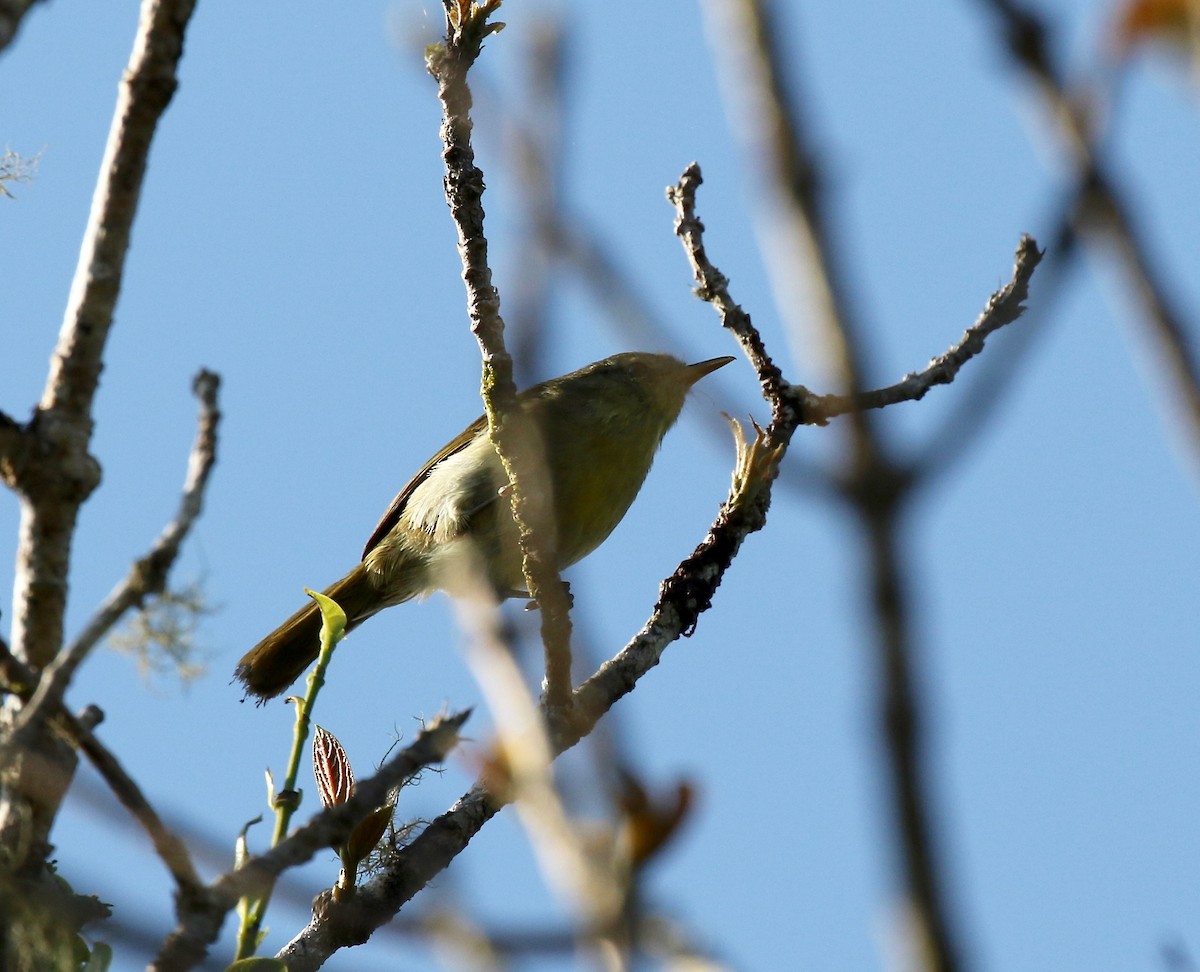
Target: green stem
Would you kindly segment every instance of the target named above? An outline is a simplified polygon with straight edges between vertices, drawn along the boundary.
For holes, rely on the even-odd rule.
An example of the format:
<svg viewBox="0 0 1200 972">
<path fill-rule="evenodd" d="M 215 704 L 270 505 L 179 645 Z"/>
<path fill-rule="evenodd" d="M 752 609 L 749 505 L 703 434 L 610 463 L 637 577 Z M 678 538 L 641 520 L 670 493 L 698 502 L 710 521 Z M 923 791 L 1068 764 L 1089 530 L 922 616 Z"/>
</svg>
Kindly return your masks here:
<svg viewBox="0 0 1200 972">
<path fill-rule="evenodd" d="M 333 650 L 344 636 L 347 617 L 336 602 L 322 594 L 305 590 L 317 602 L 322 614 L 321 647 L 317 661 L 307 678 L 305 697 L 295 699 L 297 705 L 292 744 L 282 788 L 271 800 L 275 815 L 275 826 L 270 845 L 273 849 L 286 837 L 292 816 L 300 806 L 302 792 L 296 788 L 300 764 L 311 725 L 311 714 L 318 694 L 325 681 L 325 673 L 332 657 Z M 242 916 L 234 960 L 253 957 L 263 935 L 262 926 L 273 889 L 274 881 L 258 898 L 244 902 L 245 907 L 239 910 Z"/>
</svg>

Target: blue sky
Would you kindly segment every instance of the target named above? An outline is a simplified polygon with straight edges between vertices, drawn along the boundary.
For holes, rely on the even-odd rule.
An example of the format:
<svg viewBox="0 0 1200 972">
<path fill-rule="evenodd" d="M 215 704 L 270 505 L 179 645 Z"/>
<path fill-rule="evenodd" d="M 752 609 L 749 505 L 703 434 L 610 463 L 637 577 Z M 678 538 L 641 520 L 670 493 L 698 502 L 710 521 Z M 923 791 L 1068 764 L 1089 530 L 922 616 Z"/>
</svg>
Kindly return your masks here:
<svg viewBox="0 0 1200 972">
<path fill-rule="evenodd" d="M 241 653 L 299 604 L 302 586 L 324 586 L 348 570 L 393 494 L 427 456 L 478 414 L 478 355 L 467 325 L 452 225 L 442 197 L 436 96 L 419 54 L 440 28 L 439 5 L 233 3 L 201 2 L 188 37 L 179 90 L 155 143 L 97 406 L 94 447 L 105 481 L 84 510 L 77 541 L 69 625 L 75 631 L 174 511 L 193 428 L 190 376 L 202 365 L 222 373 L 223 438 L 207 506 L 176 576 L 202 580 L 215 611 L 200 627 L 210 674 L 187 688 L 141 678 L 130 658 L 102 650 L 84 666 L 68 701 L 105 708 L 103 736 L 162 810 L 225 843 L 263 807 L 262 769 L 283 767 L 291 710 L 243 705 L 227 678 Z M 954 467 L 913 507 L 905 537 L 935 795 L 955 914 L 975 969 L 1163 969 L 1162 947 L 1178 941 L 1200 956 L 1199 640 L 1200 525 L 1194 471 L 1138 312 L 1113 264 L 1100 256 L 1079 264 L 1054 303 L 1017 326 L 1036 330 L 999 409 Z M 843 511 L 817 490 L 779 486 L 766 531 L 749 540 L 699 627 L 614 712 L 614 727 L 652 784 L 692 777 L 700 792 L 695 819 L 651 876 L 653 899 L 734 968 L 885 969 L 899 877 L 886 808 L 859 540 Z M 1065 180 L 1028 87 L 1012 73 L 975 5 L 849 7 L 825 0 L 786 6 L 791 67 L 829 175 L 832 213 L 880 385 L 918 368 L 957 338 L 1008 275 L 1019 234 L 1047 235 Z M 694 159 L 704 167 L 700 204 L 709 250 L 792 380 L 820 385 L 811 355 L 793 355 L 758 252 L 759 176 L 728 126 L 699 8 L 688 3 L 524 4 L 513 1 L 477 69 L 479 161 L 486 174 L 492 259 L 506 310 L 522 268 L 521 220 L 505 125 L 523 112 L 530 34 L 549 15 L 570 31 L 564 186 L 573 217 L 601 237 L 669 328 L 671 345 L 628 338 L 563 270 L 555 278 L 541 378 L 636 345 L 701 358 L 737 351 L 696 298 L 662 190 Z M 0 327 L 0 408 L 21 419 L 38 397 L 63 309 L 119 79 L 132 41 L 136 4 L 59 2 L 37 7 L 0 63 L 0 133 L 9 149 L 41 156 L 37 179 L 0 204 L 6 272 Z M 702 536 L 727 488 L 733 450 L 715 414 L 764 415 L 749 366 L 737 362 L 695 393 L 628 518 L 603 548 L 571 572 L 579 631 L 593 653 L 611 654 L 641 626 L 662 579 Z M 447 602 L 439 598 L 389 611 L 357 632 L 339 654 L 317 718 L 340 737 L 361 770 L 380 758 L 397 730 L 410 739 L 420 716 L 479 702 Z M 1118 175 L 1131 186 L 1154 261 L 1193 320 L 1200 314 L 1199 105 L 1181 70 L 1147 56 L 1128 75 L 1108 140 Z M 145 838 L 77 797 L 55 833 L 64 874 L 161 934 L 170 926 L 169 885 Z M 501 814 L 437 884 L 495 924 L 555 913 L 513 815 Z M 925 441 L 964 399 L 974 366 L 956 384 L 889 412 L 881 424 L 898 451 Z M 1094 72 L 1109 15 L 1099 4 L 1047 4 L 1073 72 Z M 387 936 L 330 962 L 330 969 L 430 968 L 431 955 Z M 404 795 L 405 813 L 430 817 L 449 805 L 471 780 L 462 760 Z M 298 906 L 272 913 L 270 946 L 282 945 L 306 921 L 306 900 L 336 876 L 330 859 L 296 877 Z M 833 429 L 798 432 L 788 476 L 830 455 Z M 15 537 L 16 501 L 0 497 L 1 535 Z M 467 731 L 485 740 L 488 717 L 481 710 Z M 12 555 L 0 559 L 0 587 L 10 588 Z M 1010 351 L 1016 337 L 1003 334 L 986 354 Z"/>
</svg>

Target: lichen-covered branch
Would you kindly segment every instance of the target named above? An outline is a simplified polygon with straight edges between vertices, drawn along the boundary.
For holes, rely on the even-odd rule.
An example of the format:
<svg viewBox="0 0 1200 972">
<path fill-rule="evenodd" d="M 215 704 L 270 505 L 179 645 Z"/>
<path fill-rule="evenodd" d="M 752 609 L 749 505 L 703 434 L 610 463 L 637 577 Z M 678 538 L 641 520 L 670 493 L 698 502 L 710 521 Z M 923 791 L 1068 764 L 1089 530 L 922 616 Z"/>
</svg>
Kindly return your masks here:
<svg viewBox="0 0 1200 972">
<path fill-rule="evenodd" d="M 731 297 L 728 291 L 728 280 L 709 260 L 703 242 L 704 225 L 696 214 L 696 194 L 703 180 L 699 165 L 693 161 L 684 171 L 678 183 L 667 189 L 667 198 L 676 211 L 674 230 L 682 245 L 697 284 L 696 295 L 713 306 L 721 318 L 722 325 L 735 336 L 756 371 L 764 398 L 772 410 L 772 420 L 782 428 L 794 427 L 804 421 L 796 392 L 784 379 L 781 371 L 771 358 L 749 316 Z"/>
<path fill-rule="evenodd" d="M 950 972 L 959 967 L 958 946 L 951 930 L 935 854 L 910 656 L 911 647 L 903 585 L 894 550 L 899 506 L 913 484 L 911 478 L 887 459 L 868 422 L 853 421 L 853 460 L 839 485 L 868 530 L 869 542 L 867 565 L 886 695 L 880 711 L 888 752 L 897 835 L 904 852 L 907 908 L 913 916 L 912 953 L 921 966 L 931 972 Z M 683 243 L 702 298 L 713 304 L 725 327 L 737 335 L 756 368 L 763 391 L 772 408 L 772 420 L 760 441 L 782 452 L 800 421 L 825 422 L 820 413 L 806 414 L 811 397 L 807 390 L 787 384 L 767 354 L 746 313 L 729 299 L 724 276 L 709 262 L 702 244 L 703 227 L 694 212 L 695 192 L 701 181 L 699 169 L 693 164 L 668 195 L 677 210 L 676 231 Z M 712 591 L 703 590 L 684 602 L 706 606 Z M 657 657 L 643 652 L 641 664 L 656 664 Z M 683 574 L 686 584 L 696 585 L 694 571 Z M 764 518 L 770 491 L 765 491 L 761 511 Z M 863 414 L 861 408 L 850 411 L 852 419 Z M 853 390 L 847 398 L 853 402 L 859 392 Z"/>
<path fill-rule="evenodd" d="M 517 405 L 511 358 L 505 348 L 499 294 L 493 284 L 484 229 L 483 174 L 476 164 L 472 142 L 471 95 L 466 77 L 486 38 L 504 26 L 487 20 L 500 4 L 494 0 L 479 5 L 465 0 L 445 0 L 447 31 L 444 41 L 428 52 L 427 67 L 438 83 L 438 96 L 443 108 L 442 133 L 446 196 L 458 235 L 472 331 L 480 347 L 484 365 L 482 392 L 492 441 L 514 485 L 511 500 L 524 560 L 523 567 L 530 594 L 539 606 L 545 658 L 546 699 L 559 708 L 570 704 L 571 672 L 569 598 L 556 568 L 555 531 L 552 506 L 539 500 L 551 494 L 544 484 L 547 473 L 543 445 Z"/>
</svg>

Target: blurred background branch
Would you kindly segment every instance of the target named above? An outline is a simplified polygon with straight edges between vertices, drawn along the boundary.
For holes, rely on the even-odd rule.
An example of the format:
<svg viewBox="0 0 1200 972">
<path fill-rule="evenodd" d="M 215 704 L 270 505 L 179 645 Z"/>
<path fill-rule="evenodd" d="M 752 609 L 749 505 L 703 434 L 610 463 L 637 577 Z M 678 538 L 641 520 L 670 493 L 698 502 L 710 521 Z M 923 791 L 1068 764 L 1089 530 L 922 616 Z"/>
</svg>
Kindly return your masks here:
<svg viewBox="0 0 1200 972">
<path fill-rule="evenodd" d="M 1200 359 L 1194 321 L 1188 319 L 1161 269 L 1148 251 L 1144 230 L 1130 189 L 1122 184 L 1102 145 L 1104 113 L 1114 110 L 1112 105 L 1096 102 L 1100 92 L 1072 86 L 1057 51 L 1062 46 L 1045 14 L 1016 0 L 981 0 L 995 20 L 995 38 L 1014 66 L 1026 76 L 1038 94 L 1058 150 L 1071 171 L 1067 213 L 1069 230 L 1080 235 L 1094 253 L 1098 269 L 1114 260 L 1142 314 L 1142 321 L 1158 347 L 1162 368 L 1175 403 L 1172 412 L 1190 445 L 1193 473 L 1200 476 Z M 1190 0 L 1178 5 L 1183 12 Z"/>
</svg>

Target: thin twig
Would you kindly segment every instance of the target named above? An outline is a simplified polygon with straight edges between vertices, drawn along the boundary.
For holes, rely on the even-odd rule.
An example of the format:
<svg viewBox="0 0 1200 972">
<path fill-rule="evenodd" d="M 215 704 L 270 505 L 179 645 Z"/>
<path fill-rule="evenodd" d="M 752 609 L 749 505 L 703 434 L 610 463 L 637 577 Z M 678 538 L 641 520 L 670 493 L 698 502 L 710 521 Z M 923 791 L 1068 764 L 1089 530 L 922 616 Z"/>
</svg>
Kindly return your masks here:
<svg viewBox="0 0 1200 972">
<path fill-rule="evenodd" d="M 759 379 L 764 398 L 772 408 L 772 420 L 784 428 L 800 424 L 803 420 L 794 390 L 784 379 L 781 371 L 771 358 L 749 316 L 729 295 L 727 278 L 709 261 L 703 242 L 704 225 L 696 214 L 695 203 L 697 191 L 703 180 L 699 165 L 694 161 L 684 171 L 677 185 L 667 188 L 667 198 L 676 210 L 674 232 L 681 242 L 697 283 L 696 296 L 712 305 L 721 317 L 722 326 L 733 333 L 743 348 Z"/>
<path fill-rule="evenodd" d="M 921 371 L 909 374 L 893 385 L 852 395 L 809 395 L 804 400 L 806 420 L 820 424 L 834 417 L 859 409 L 879 409 L 902 402 L 919 401 L 932 387 L 952 383 L 962 367 L 983 350 L 987 337 L 1018 319 L 1024 313 L 1030 280 L 1044 254 L 1031 236 L 1023 235 L 1017 247 L 1011 280 L 992 295 L 974 324 L 965 331 L 959 342 L 934 359 Z"/>
<path fill-rule="evenodd" d="M 569 598 L 556 566 L 555 535 L 552 505 L 539 500 L 551 494 L 545 484 L 548 473 L 542 443 L 517 402 L 511 358 L 505 349 L 499 294 L 493 284 L 484 229 L 483 174 L 476 165 L 472 143 L 471 96 L 466 77 L 486 38 L 502 25 L 487 23 L 499 2 L 473 4 L 463 0 L 445 0 L 447 28 L 446 40 L 428 52 L 427 67 L 438 83 L 438 97 L 443 109 L 442 132 L 446 195 L 457 231 L 472 330 L 480 347 L 484 368 L 482 391 L 491 439 L 513 485 L 511 500 L 523 557 L 523 569 L 531 597 L 539 604 L 546 668 L 546 698 L 555 706 L 569 706 L 571 682 Z"/>
<path fill-rule="evenodd" d="M 737 337 L 759 377 L 765 400 L 781 408 L 798 413 L 788 418 L 802 424 L 823 425 L 835 417 L 857 411 L 883 408 L 903 402 L 920 400 L 932 387 L 953 382 L 962 366 L 982 351 L 988 336 L 1016 320 L 1024 313 L 1030 280 L 1043 255 L 1033 238 L 1025 234 L 1018 243 L 1012 279 L 990 297 L 979 317 L 956 344 L 932 360 L 922 371 L 911 373 L 893 385 L 849 395 L 814 394 L 802 386 L 789 384 L 767 353 L 746 312 L 729 298 L 726 279 L 707 259 L 702 239 L 704 227 L 695 212 L 695 193 L 703 181 L 698 164 L 690 164 L 678 184 L 667 189 L 668 198 L 676 210 L 675 232 L 683 244 L 698 285 L 696 295 L 712 304 L 722 316 L 723 325 Z"/>
<path fill-rule="evenodd" d="M 43 672 L 36 692 L 17 718 L 14 733 L 18 740 L 56 703 L 60 701 L 75 671 L 92 649 L 119 621 L 128 610 L 143 603 L 146 597 L 162 593 L 184 540 L 202 511 L 204 494 L 216 457 L 217 433 L 220 417 L 217 401 L 220 377 L 212 372 L 202 369 L 193 380 L 193 391 L 200 403 L 197 433 L 190 453 L 185 481 L 178 510 L 146 554 L 134 563 L 128 575 L 118 584 L 75 640 L 56 656 Z"/>
<path fill-rule="evenodd" d="M 1050 243 L 1037 266 L 1038 286 L 1036 306 L 1020 314 L 1024 325 L 1011 331 L 1004 344 L 979 364 L 979 369 L 937 428 L 923 440 L 917 451 L 906 460 L 914 480 L 928 487 L 935 478 L 945 478 L 967 454 L 969 447 L 983 441 L 982 430 L 997 412 L 1005 398 L 1013 391 L 1019 370 L 1039 341 L 1044 340 L 1055 318 L 1052 310 L 1074 265 L 1075 234 L 1060 220 L 1060 232 L 1049 234 Z"/>
</svg>

